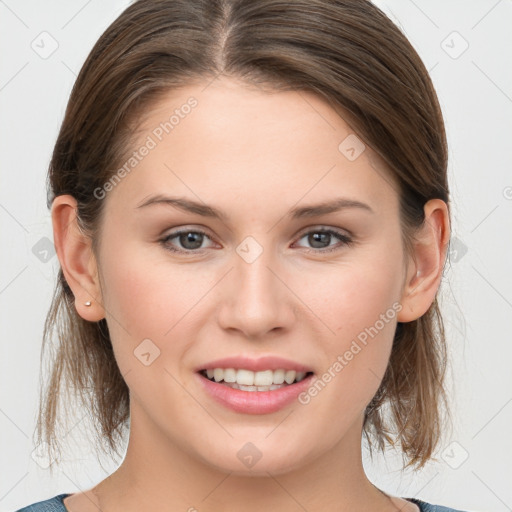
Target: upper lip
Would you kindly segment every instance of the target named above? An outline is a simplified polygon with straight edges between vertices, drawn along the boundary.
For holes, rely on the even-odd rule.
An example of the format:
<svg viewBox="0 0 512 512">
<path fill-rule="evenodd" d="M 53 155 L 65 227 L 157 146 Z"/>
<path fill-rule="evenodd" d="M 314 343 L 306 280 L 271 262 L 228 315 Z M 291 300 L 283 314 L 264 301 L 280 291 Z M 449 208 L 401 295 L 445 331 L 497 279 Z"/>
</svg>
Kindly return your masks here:
<svg viewBox="0 0 512 512">
<path fill-rule="evenodd" d="M 266 356 L 258 358 L 252 358 L 248 356 L 234 356 L 215 360 L 204 364 L 197 368 L 196 371 L 219 368 L 224 368 L 246 369 L 254 372 L 268 370 L 276 370 L 280 369 L 289 370 L 294 370 L 300 372 L 312 372 L 311 368 L 300 363 L 280 357 L 274 356 Z"/>
</svg>

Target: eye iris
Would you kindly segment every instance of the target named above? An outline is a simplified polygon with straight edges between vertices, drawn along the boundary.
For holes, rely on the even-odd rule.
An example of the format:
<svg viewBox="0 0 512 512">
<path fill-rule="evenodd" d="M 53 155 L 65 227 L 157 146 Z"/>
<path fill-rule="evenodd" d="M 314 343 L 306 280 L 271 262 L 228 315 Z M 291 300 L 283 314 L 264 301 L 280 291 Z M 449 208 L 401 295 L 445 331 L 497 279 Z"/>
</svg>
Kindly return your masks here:
<svg viewBox="0 0 512 512">
<path fill-rule="evenodd" d="M 315 245 L 319 242 L 321 244 L 326 242 L 328 247 L 329 243 L 331 234 L 329 233 L 316 232 L 311 234 L 308 237 L 308 242 L 315 248 L 320 248 L 325 247 L 321 245 L 319 246 Z"/>
<path fill-rule="evenodd" d="M 192 250 L 201 248 L 202 242 L 205 235 L 201 232 L 195 231 L 184 231 L 176 233 L 174 236 L 169 236 L 168 239 L 177 237 L 182 248 L 192 251 Z M 316 249 L 320 249 L 328 247 L 333 235 L 330 231 L 312 231 L 306 235 L 311 246 Z"/>
<path fill-rule="evenodd" d="M 184 247 L 188 249 L 195 249 L 200 248 L 202 243 L 202 239 L 203 235 L 201 233 L 191 232 L 187 232 L 179 235 L 179 239 L 180 243 Z M 186 245 L 191 241 L 192 246 Z"/>
</svg>

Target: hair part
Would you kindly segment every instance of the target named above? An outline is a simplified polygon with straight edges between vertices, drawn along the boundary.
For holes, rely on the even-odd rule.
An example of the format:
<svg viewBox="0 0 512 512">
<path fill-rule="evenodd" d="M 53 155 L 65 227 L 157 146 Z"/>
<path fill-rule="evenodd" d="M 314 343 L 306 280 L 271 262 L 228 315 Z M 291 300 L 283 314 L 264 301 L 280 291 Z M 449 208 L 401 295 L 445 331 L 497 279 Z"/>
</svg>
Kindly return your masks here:
<svg viewBox="0 0 512 512">
<path fill-rule="evenodd" d="M 260 88 L 314 92 L 340 112 L 359 137 L 381 157 L 400 197 L 400 220 L 405 251 L 411 255 L 414 234 L 424 223 L 424 204 L 435 197 L 448 203 L 446 132 L 437 96 L 425 66 L 405 36 L 375 5 L 365 0 L 294 0 L 146 0 L 133 3 L 107 28 L 86 59 L 73 88 L 48 170 L 48 209 L 57 195 L 70 194 L 76 199 L 79 227 L 92 241 L 93 252 L 98 252 L 105 201 L 97 198 L 93 191 L 108 181 L 133 145 L 136 129 L 148 108 L 170 91 L 197 82 L 208 82 L 222 74 Z M 117 452 L 123 429 L 129 421 L 129 391 L 115 360 L 106 320 L 92 323 L 80 318 L 74 306 L 74 296 L 60 268 L 51 306 L 44 327 L 42 359 L 55 333 L 57 343 L 50 360 L 49 381 L 41 392 L 37 430 L 38 442 L 47 441 L 51 460 L 60 443 L 56 431 L 64 410 L 59 407 L 63 383 L 75 390 L 82 405 L 93 414 L 97 436 L 103 451 Z M 443 323 L 436 297 L 429 310 L 414 322 L 398 323 L 389 363 L 379 390 L 365 411 L 364 432 L 369 442 L 383 450 L 387 444 L 400 446 L 408 465 L 423 466 L 433 455 L 442 430 L 441 409 L 446 400 L 443 382 L 446 365 L 446 349 Z"/>
</svg>

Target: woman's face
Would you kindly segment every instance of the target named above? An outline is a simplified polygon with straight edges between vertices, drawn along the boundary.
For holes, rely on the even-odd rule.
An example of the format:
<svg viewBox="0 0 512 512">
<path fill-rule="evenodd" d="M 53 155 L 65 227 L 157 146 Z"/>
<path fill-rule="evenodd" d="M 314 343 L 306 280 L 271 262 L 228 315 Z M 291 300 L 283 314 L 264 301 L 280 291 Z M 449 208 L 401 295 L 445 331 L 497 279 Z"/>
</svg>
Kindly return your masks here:
<svg viewBox="0 0 512 512">
<path fill-rule="evenodd" d="M 266 474 L 292 470 L 334 450 L 359 449 L 364 410 L 378 388 L 386 368 L 401 305 L 405 263 L 399 220 L 399 198 L 390 178 L 371 165 L 376 160 L 339 115 L 322 99 L 308 92 L 264 92 L 224 79 L 174 91 L 147 113 L 136 143 L 127 156 L 126 170 L 97 193 L 106 200 L 98 257 L 103 303 L 117 361 L 131 393 L 132 435 L 140 445 L 158 443 L 162 454 L 177 449 L 209 465 L 237 473 Z M 280 387 L 264 391 L 233 390 L 232 384 L 210 382 L 199 370 L 215 370 L 215 377 L 247 384 L 255 377 L 258 384 Z M 294 368 L 307 374 L 297 384 L 278 386 L 285 369 L 292 380 Z M 149 202 L 155 197 L 181 200 L 191 208 L 163 202 Z M 317 205 L 338 202 L 339 208 L 316 209 Z M 219 361 L 228 358 L 241 358 L 237 361 Z"/>
</svg>

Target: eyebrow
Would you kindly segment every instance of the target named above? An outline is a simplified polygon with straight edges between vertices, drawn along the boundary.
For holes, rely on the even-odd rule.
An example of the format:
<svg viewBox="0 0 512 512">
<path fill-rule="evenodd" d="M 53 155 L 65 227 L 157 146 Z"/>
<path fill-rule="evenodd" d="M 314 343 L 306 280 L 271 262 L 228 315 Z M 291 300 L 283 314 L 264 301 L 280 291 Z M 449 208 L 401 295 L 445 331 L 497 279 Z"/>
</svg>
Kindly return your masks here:
<svg viewBox="0 0 512 512">
<path fill-rule="evenodd" d="M 224 221 L 229 221 L 229 217 L 223 212 L 216 208 L 194 200 L 177 197 L 171 197 L 158 194 L 145 199 L 135 207 L 138 209 L 152 205 L 161 204 L 175 207 L 184 211 L 207 217 L 215 218 Z M 351 208 L 361 209 L 373 214 L 375 213 L 369 205 L 354 199 L 344 198 L 336 198 L 336 199 L 320 203 L 302 207 L 297 207 L 290 210 L 287 214 L 292 219 L 308 218 L 332 213 Z"/>
</svg>

